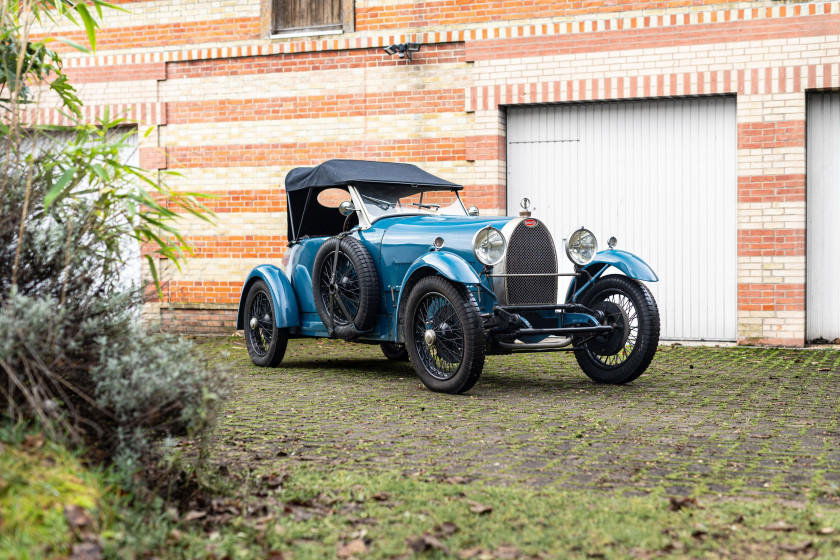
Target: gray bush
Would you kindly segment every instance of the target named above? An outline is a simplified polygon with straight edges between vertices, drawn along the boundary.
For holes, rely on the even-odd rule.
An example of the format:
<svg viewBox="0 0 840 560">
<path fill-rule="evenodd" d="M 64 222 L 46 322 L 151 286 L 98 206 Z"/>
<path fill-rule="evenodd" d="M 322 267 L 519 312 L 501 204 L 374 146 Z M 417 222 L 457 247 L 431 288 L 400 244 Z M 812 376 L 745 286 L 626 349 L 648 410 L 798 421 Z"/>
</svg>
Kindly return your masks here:
<svg viewBox="0 0 840 560">
<path fill-rule="evenodd" d="M 217 410 L 229 388 L 226 373 L 203 358 L 191 341 L 144 329 L 139 320 L 143 291 L 138 287 L 126 287 L 120 276 L 125 256 L 125 214 L 109 202 L 105 212 L 96 191 L 72 192 L 47 207 L 43 201 L 53 182 L 49 167 L 59 154 L 42 154 L 39 158 L 25 157 L 0 149 L 0 158 L 17 164 L 5 167 L 0 198 L 0 403 L 11 416 L 37 418 L 58 437 L 66 436 L 99 449 L 101 458 L 121 458 L 125 464 L 141 464 L 155 458 L 153 440 L 164 435 L 200 434 L 213 424 Z M 105 186 L 116 189 L 133 186 L 114 184 Z"/>
</svg>

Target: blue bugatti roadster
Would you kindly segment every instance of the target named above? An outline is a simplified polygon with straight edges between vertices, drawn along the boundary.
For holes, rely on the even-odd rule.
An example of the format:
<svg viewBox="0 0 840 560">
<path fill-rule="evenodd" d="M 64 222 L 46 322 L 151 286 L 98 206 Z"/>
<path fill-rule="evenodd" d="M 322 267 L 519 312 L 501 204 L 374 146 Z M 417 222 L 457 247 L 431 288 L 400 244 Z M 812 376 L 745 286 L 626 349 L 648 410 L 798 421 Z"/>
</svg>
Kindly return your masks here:
<svg viewBox="0 0 840 560">
<path fill-rule="evenodd" d="M 251 271 L 243 287 L 236 326 L 243 330 L 250 358 L 259 366 L 276 367 L 282 362 L 289 338 L 327 337 L 380 345 L 387 359 L 409 360 L 421 381 L 432 391 L 455 393 L 467 392 L 478 381 L 487 355 L 543 351 L 573 351 L 582 370 L 596 382 L 619 384 L 633 381 L 647 369 L 658 347 L 660 322 L 656 302 L 643 282 L 657 282 L 657 276 L 643 260 L 633 254 L 615 249 L 614 237 L 606 250 L 599 251 L 595 234 L 581 227 L 562 242 L 565 253 L 574 265 L 574 273 L 559 274 L 557 249 L 547 226 L 526 213 L 517 217 L 479 216 L 476 207 L 466 208 L 458 193 L 463 188 L 408 164 L 333 159 L 315 167 L 292 169 L 286 179 L 289 248 L 281 266 L 262 264 Z M 560 276 L 572 276 L 567 292 L 560 297 L 557 284 Z"/>
</svg>

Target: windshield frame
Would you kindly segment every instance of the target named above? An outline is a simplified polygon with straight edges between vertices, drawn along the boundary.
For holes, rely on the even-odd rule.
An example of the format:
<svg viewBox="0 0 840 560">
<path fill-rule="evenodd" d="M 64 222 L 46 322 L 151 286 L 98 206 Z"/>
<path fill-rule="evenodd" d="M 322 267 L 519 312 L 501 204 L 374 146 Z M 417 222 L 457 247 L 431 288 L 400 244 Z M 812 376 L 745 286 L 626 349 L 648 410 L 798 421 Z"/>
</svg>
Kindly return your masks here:
<svg viewBox="0 0 840 560">
<path fill-rule="evenodd" d="M 427 212 L 400 212 L 388 213 L 377 216 L 372 216 L 368 211 L 367 205 L 364 198 L 370 198 L 370 195 L 363 195 L 355 185 L 348 185 L 352 201 L 359 218 L 359 229 L 368 229 L 377 221 L 384 218 L 418 216 L 461 216 L 465 217 L 469 216 L 467 209 L 463 201 L 460 197 L 459 188 L 434 188 L 420 190 L 421 193 L 430 192 L 449 192 L 453 193 L 463 214 L 438 214 Z M 454 206 L 454 202 L 449 207 Z"/>
</svg>

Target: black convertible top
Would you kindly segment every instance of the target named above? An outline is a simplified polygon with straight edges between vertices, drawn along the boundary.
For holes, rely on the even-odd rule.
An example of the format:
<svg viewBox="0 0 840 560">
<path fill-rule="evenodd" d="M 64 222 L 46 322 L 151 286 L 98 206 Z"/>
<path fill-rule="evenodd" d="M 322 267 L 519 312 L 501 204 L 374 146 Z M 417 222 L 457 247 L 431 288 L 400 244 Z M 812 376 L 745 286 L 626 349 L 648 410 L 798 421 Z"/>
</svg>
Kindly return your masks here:
<svg viewBox="0 0 840 560">
<path fill-rule="evenodd" d="M 347 191 L 347 185 L 406 190 L 414 188 L 421 190 L 449 189 L 460 190 L 462 186 L 439 178 L 414 165 L 401 163 L 336 159 L 327 161 L 315 167 L 302 167 L 293 169 L 286 175 L 286 187 L 288 202 L 287 218 L 290 243 L 294 243 L 304 237 L 327 236 L 336 235 L 344 229 L 346 219 L 336 209 L 323 206 L 318 201 L 319 192 L 331 188 L 342 188 Z"/>
<path fill-rule="evenodd" d="M 464 187 L 434 176 L 414 165 L 401 163 L 354 160 L 333 159 L 314 167 L 304 167 L 292 169 L 286 176 L 286 189 L 287 193 L 314 187 L 337 187 L 351 185 L 408 185 L 422 187 L 437 187 L 451 189 L 460 189 Z"/>
</svg>

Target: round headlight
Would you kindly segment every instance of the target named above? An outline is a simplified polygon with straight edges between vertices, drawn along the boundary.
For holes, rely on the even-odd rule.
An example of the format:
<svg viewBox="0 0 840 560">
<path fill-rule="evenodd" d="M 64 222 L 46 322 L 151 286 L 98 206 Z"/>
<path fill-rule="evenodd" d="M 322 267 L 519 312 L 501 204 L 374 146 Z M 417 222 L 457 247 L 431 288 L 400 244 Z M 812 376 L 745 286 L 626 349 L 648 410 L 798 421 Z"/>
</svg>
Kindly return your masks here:
<svg viewBox="0 0 840 560">
<path fill-rule="evenodd" d="M 598 249 L 597 239 L 593 233 L 585 228 L 581 228 L 573 233 L 570 238 L 566 240 L 565 249 L 567 255 L 570 260 L 577 265 L 584 266 L 588 264 L 594 259 Z"/>
<path fill-rule="evenodd" d="M 487 226 L 479 231 L 475 236 L 473 240 L 473 250 L 476 257 L 481 263 L 487 266 L 493 266 L 497 264 L 504 258 L 506 247 L 506 240 L 499 230 L 490 226 Z"/>
</svg>

